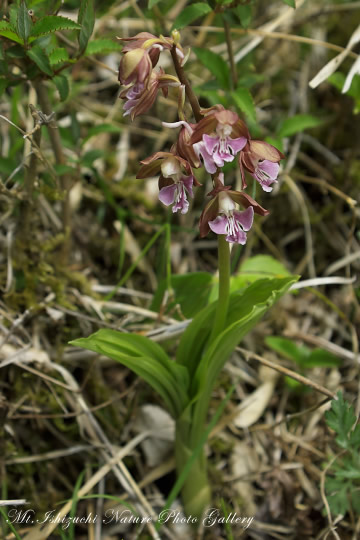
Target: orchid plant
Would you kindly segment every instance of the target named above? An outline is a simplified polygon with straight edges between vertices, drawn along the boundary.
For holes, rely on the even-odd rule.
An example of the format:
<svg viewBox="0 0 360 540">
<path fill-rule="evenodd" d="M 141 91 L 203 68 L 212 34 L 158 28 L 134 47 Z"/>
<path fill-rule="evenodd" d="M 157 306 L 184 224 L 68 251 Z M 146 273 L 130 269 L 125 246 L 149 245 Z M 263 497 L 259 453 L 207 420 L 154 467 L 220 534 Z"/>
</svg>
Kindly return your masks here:
<svg viewBox="0 0 360 540">
<path fill-rule="evenodd" d="M 275 301 L 286 292 L 297 277 L 277 276 L 260 279 L 230 295 L 230 244 L 245 245 L 255 215 L 265 216 L 269 213 L 246 192 L 246 173 L 250 174 L 260 185 L 265 192 L 270 192 L 277 181 L 280 160 L 284 158 L 283 154 L 273 146 L 265 142 L 252 139 L 246 124 L 236 113 L 219 104 L 202 110 L 185 74 L 184 66 L 188 57 L 181 45 L 179 33 L 175 30 L 170 37 L 156 36 L 144 31 L 132 38 L 126 38 L 119 70 L 119 81 L 124 87 L 119 96 L 123 101 L 124 116 L 130 116 L 131 120 L 149 110 L 155 101 L 160 89 L 166 98 L 170 86 L 178 89 L 178 122 L 162 125 L 178 130 L 177 140 L 169 150 L 158 152 L 143 160 L 136 178 L 147 178 L 159 175 L 159 200 L 174 212 L 187 213 L 194 189 L 200 189 L 201 185 L 196 176 L 196 171 L 203 167 L 212 177 L 213 188 L 208 195 L 210 199 L 200 215 L 199 236 L 204 237 L 211 231 L 217 235 L 219 275 L 218 299 L 199 311 L 187 327 L 178 344 L 175 360 L 171 359 L 162 347 L 143 336 L 103 329 L 88 337 L 76 340 L 72 344 L 92 350 L 117 360 L 145 379 L 161 397 L 176 422 L 175 452 L 177 473 L 181 473 L 193 454 L 197 455 L 182 486 L 182 496 L 186 514 L 199 518 L 212 501 L 205 452 L 199 450 L 206 425 L 211 395 L 221 369 L 238 343 Z M 223 166 L 235 160 L 239 163 L 242 182 L 241 191 L 233 190 L 226 182 Z M 166 74 L 162 68 L 157 68 L 161 50 L 171 53 L 176 75 Z M 185 113 L 186 97 L 190 104 L 194 119 L 187 119 Z"/>
</svg>

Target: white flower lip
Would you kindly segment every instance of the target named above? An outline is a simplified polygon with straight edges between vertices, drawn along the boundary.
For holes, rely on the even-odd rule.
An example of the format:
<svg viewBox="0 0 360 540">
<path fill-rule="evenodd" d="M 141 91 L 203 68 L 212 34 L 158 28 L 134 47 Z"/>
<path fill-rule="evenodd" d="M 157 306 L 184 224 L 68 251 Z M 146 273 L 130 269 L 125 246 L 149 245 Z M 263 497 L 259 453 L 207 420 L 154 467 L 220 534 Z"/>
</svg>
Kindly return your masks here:
<svg viewBox="0 0 360 540">
<path fill-rule="evenodd" d="M 177 175 L 181 173 L 181 169 L 180 165 L 178 161 L 175 157 L 170 157 L 166 159 L 165 159 L 161 165 L 161 169 L 162 175 L 166 178 L 172 177 L 173 175 Z"/>
<path fill-rule="evenodd" d="M 218 194 L 219 199 L 219 213 L 223 213 L 227 215 L 228 215 L 236 208 L 236 204 L 226 192 L 227 191 L 223 191 Z"/>
</svg>

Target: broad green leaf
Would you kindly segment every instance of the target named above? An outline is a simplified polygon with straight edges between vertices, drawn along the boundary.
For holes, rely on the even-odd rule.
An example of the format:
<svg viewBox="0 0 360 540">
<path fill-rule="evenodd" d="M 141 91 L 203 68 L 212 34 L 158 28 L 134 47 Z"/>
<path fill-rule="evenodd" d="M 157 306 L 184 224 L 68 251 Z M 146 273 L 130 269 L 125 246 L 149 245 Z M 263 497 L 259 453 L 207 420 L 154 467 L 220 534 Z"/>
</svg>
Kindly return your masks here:
<svg viewBox="0 0 360 540">
<path fill-rule="evenodd" d="M 96 159 L 98 159 L 102 157 L 104 157 L 104 151 L 99 149 L 88 150 L 82 157 L 81 160 L 81 165 L 87 167 L 91 167 Z"/>
<path fill-rule="evenodd" d="M 246 273 L 250 274 L 253 273 L 263 277 L 268 277 L 272 276 L 283 277 L 290 276 L 291 274 L 283 264 L 279 261 L 273 257 L 269 255 L 256 255 L 245 260 L 240 266 L 239 273 Z"/>
<path fill-rule="evenodd" d="M 82 338 L 71 342 L 71 344 L 88 349 L 107 356 L 121 363 L 143 378 L 159 393 L 166 403 L 170 412 L 175 418 L 179 416 L 188 403 L 187 389 L 188 385 L 188 374 L 185 368 L 172 362 L 161 347 L 147 338 L 134 334 L 127 334 L 107 329 L 102 329 L 87 338 Z"/>
<path fill-rule="evenodd" d="M 291 275 L 284 265 L 271 256 L 267 255 L 256 255 L 258 256 L 251 257 L 245 260 L 241 265 L 236 275 L 230 277 L 230 291 L 231 293 L 242 290 L 250 284 L 265 277 L 283 277 Z M 212 289 L 209 301 L 216 301 L 218 294 L 218 283 Z"/>
<path fill-rule="evenodd" d="M 11 40 L 17 43 L 22 44 L 24 43 L 24 40 L 20 37 L 18 36 L 13 27 L 9 22 L 5 21 L 0 21 L 0 36 L 6 37 L 6 38 Z"/>
<path fill-rule="evenodd" d="M 336 493 L 330 493 L 327 487 L 326 491 L 328 492 L 327 496 L 327 500 L 332 514 L 337 516 L 338 515 L 346 515 L 349 506 L 349 502 L 348 493 L 349 487 L 347 483 L 344 483 L 344 480 L 342 480 L 342 484 Z"/>
<path fill-rule="evenodd" d="M 193 88 L 197 96 L 201 96 L 206 98 L 209 102 L 211 106 L 218 104 L 222 104 L 226 109 L 227 101 L 226 96 L 222 95 L 218 89 L 208 89 L 208 85 L 206 82 L 204 85 Z M 212 81 L 218 88 L 218 83 L 214 80 Z"/>
<path fill-rule="evenodd" d="M 304 367 L 308 368 L 317 367 L 336 367 L 341 365 L 341 360 L 337 357 L 329 352 L 324 350 L 325 349 L 317 348 L 310 352 L 308 359 L 304 362 Z"/>
<path fill-rule="evenodd" d="M 351 446 L 355 449 L 359 449 L 360 447 L 360 424 L 358 424 L 354 427 L 356 428 L 350 433 L 350 442 Z"/>
<path fill-rule="evenodd" d="M 181 313 L 187 318 L 193 318 L 207 303 L 213 281 L 212 274 L 205 272 L 196 272 L 183 275 L 175 275 L 171 276 L 171 283 L 174 293 L 174 300 L 167 305 L 167 310 L 172 312 L 172 316 L 176 315 L 174 309 L 176 305 L 180 305 Z M 151 306 L 151 310 L 158 312 L 161 306 L 166 287 L 166 280 L 162 280 L 159 284 L 153 299 Z"/>
<path fill-rule="evenodd" d="M 360 469 L 358 468 L 351 468 L 347 470 L 343 469 L 335 472 L 335 476 L 344 479 L 360 479 Z"/>
<path fill-rule="evenodd" d="M 55 163 L 53 166 L 56 173 L 56 174 L 60 176 L 66 174 L 75 174 L 79 171 L 78 170 L 76 167 L 64 164 Z"/>
<path fill-rule="evenodd" d="M 222 57 L 215 53 L 207 49 L 199 48 L 193 48 L 194 52 L 201 63 L 212 73 L 219 83 L 221 88 L 225 90 L 230 90 L 230 71 L 228 65 Z"/>
<path fill-rule="evenodd" d="M 180 12 L 180 13 L 176 18 L 172 26 L 172 30 L 175 29 L 181 29 L 188 25 L 195 20 L 212 11 L 212 8 L 208 4 L 204 3 L 195 3 L 188 6 Z"/>
<path fill-rule="evenodd" d="M 37 37 L 58 31 L 59 30 L 80 30 L 81 26 L 74 21 L 66 17 L 52 15 L 48 15 L 37 20 L 34 25 L 31 32 L 31 37 Z"/>
<path fill-rule="evenodd" d="M 359 488 L 355 489 L 350 493 L 351 501 L 352 508 L 355 514 L 360 515 L 360 505 Z"/>
<path fill-rule="evenodd" d="M 69 60 L 69 56 L 68 51 L 64 48 L 60 47 L 55 49 L 49 54 L 49 60 L 51 65 L 53 65 L 61 63 L 66 62 Z"/>
<path fill-rule="evenodd" d="M 239 294 L 235 293 L 231 295 L 230 300 L 227 321 L 227 328 L 215 341 L 211 346 L 207 354 L 209 358 L 208 362 L 204 361 L 204 366 L 207 362 L 208 366 L 217 376 L 218 368 L 217 362 L 212 359 L 214 355 L 221 363 L 221 357 L 214 343 L 218 342 L 219 347 L 222 346 L 227 350 L 231 341 L 238 336 L 238 344 L 242 338 L 256 323 L 262 316 L 282 295 L 286 293 L 291 285 L 297 281 L 298 276 L 290 276 L 282 278 L 270 278 L 258 280 L 249 286 L 244 292 Z M 232 332 L 232 328 L 234 331 L 236 327 L 236 332 Z M 223 359 L 224 364 L 227 359 Z"/>
<path fill-rule="evenodd" d="M 59 93 L 61 101 L 65 101 L 67 98 L 69 94 L 69 83 L 67 77 L 64 75 L 55 75 L 52 80 L 56 87 Z"/>
<path fill-rule="evenodd" d="M 205 422 L 212 391 L 221 370 L 231 354 L 242 339 L 255 325 L 265 313 L 289 288 L 297 279 L 297 277 L 285 277 L 287 278 L 262 279 L 252 284 L 243 294 L 231 295 L 226 329 L 216 338 L 202 357 L 197 369 L 191 389 L 190 396 L 194 399 L 198 398 L 195 404 L 193 422 L 194 426 L 192 444 L 196 443 L 198 426 Z"/>
<path fill-rule="evenodd" d="M 237 16 L 238 17 L 243 28 L 248 28 L 251 22 L 252 18 L 252 10 L 250 5 L 239 5 L 232 9 L 232 10 Z"/>
<path fill-rule="evenodd" d="M 32 21 L 28 13 L 28 9 L 24 0 L 21 0 L 20 7 L 19 5 L 17 16 L 17 32 L 20 38 L 25 42 L 26 42 L 31 32 L 31 29 L 33 25 Z"/>
<path fill-rule="evenodd" d="M 344 400 L 342 393 L 339 391 L 337 395 L 337 399 L 332 400 L 331 405 L 331 409 L 325 413 L 325 418 L 328 425 L 331 428 L 337 433 L 336 442 L 343 448 L 349 448 L 349 436 L 351 429 L 356 421 L 356 417 L 354 411 L 353 406 Z"/>
<path fill-rule="evenodd" d="M 253 313 L 261 311 L 259 317 L 285 292 L 291 284 L 297 280 L 297 277 L 290 276 L 283 278 L 278 278 L 260 279 L 239 293 L 233 293 L 230 298 L 227 322 L 228 327 L 244 319 L 244 327 L 247 332 L 250 327 L 245 325 L 245 319 Z M 208 353 L 204 354 L 204 350 L 211 330 L 217 302 L 215 302 L 201 311 L 193 320 L 184 333 L 180 341 L 177 353 L 177 362 L 187 366 L 191 379 L 194 374 L 194 370 L 201 360 L 202 367 L 205 373 L 209 366 L 205 366 L 204 361 Z M 251 326 L 256 323 L 255 316 L 251 320 Z M 204 377 L 208 379 L 208 372 Z M 199 375 L 198 382 L 202 379 Z M 223 359 L 225 364 L 226 359 L 225 356 Z"/>
<path fill-rule="evenodd" d="M 280 128 L 277 134 L 280 137 L 288 137 L 300 132 L 303 132 L 304 130 L 319 126 L 319 125 L 323 124 L 324 120 L 320 119 L 308 114 L 299 114 L 289 118 L 288 118 L 282 123 Z"/>
<path fill-rule="evenodd" d="M 244 112 L 249 119 L 254 122 L 256 121 L 256 115 L 255 106 L 251 95 L 248 89 L 244 88 L 238 88 L 238 89 L 230 93 L 234 102 L 240 111 Z"/>
<path fill-rule="evenodd" d="M 122 47 L 119 43 L 111 39 L 97 39 L 88 43 L 85 54 L 87 55 L 100 54 L 106 54 L 110 52 L 116 51 L 120 51 Z"/>
<path fill-rule="evenodd" d="M 82 146 L 86 142 L 92 137 L 98 134 L 107 132 L 108 133 L 120 133 L 123 129 L 119 126 L 118 126 L 111 124 L 101 124 L 93 127 L 89 129 L 87 134 L 82 141 Z"/>
<path fill-rule="evenodd" d="M 94 4 L 93 0 L 82 0 L 78 16 L 78 23 L 82 26 L 78 37 L 79 45 L 79 55 L 83 54 L 86 48 L 93 31 L 95 20 L 95 15 Z"/>
<path fill-rule="evenodd" d="M 293 8 L 296 8 L 296 1 L 294 0 L 282 0 L 283 3 L 288 5 Z"/>
<path fill-rule="evenodd" d="M 148 8 L 150 9 L 160 2 L 162 0 L 149 0 L 148 4 Z"/>
<path fill-rule="evenodd" d="M 310 349 L 305 346 L 299 346 L 295 344 L 292 340 L 285 338 L 274 336 L 269 336 L 265 339 L 265 343 L 272 349 L 284 357 L 295 362 L 300 366 L 303 367 L 309 357 L 310 353 Z"/>
<path fill-rule="evenodd" d="M 15 32 L 17 27 L 18 12 L 18 8 L 19 2 L 17 2 L 17 6 L 13 4 L 9 5 L 9 22 Z"/>
<path fill-rule="evenodd" d="M 176 360 L 178 364 L 186 365 L 189 371 L 190 379 L 192 379 L 197 366 L 200 361 L 201 356 L 204 350 L 210 334 L 216 308 L 216 302 L 214 302 L 199 312 L 186 329 L 181 338 L 176 353 Z"/>
<path fill-rule="evenodd" d="M 40 70 L 47 74 L 47 75 L 52 76 L 53 74 L 48 57 L 42 48 L 38 45 L 34 45 L 31 49 L 27 50 L 26 53 L 31 60 L 38 66 Z"/>
</svg>

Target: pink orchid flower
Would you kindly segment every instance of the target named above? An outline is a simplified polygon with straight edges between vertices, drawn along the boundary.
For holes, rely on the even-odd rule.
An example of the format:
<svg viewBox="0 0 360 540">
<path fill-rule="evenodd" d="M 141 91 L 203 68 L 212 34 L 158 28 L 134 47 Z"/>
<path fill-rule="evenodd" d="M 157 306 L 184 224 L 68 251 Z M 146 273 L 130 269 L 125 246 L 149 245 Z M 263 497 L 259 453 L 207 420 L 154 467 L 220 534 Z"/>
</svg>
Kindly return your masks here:
<svg viewBox="0 0 360 540">
<path fill-rule="evenodd" d="M 205 208 L 200 218 L 200 236 L 203 237 L 211 230 L 217 234 L 221 234 L 226 235 L 226 241 L 232 243 L 245 244 L 247 237 L 246 232 L 250 230 L 253 222 L 254 213 L 264 216 L 270 213 L 260 205 L 246 193 L 232 190 L 230 186 L 224 186 L 224 176 L 221 172 L 215 180 L 215 187 L 209 194 L 212 198 Z M 239 211 L 235 208 L 237 203 L 245 207 L 245 211 Z"/>
<path fill-rule="evenodd" d="M 173 205 L 171 210 L 175 213 L 180 210 L 183 215 L 188 211 L 189 205 L 187 194 L 193 197 L 193 185 L 198 186 L 200 185 L 192 173 L 190 165 L 186 160 L 175 154 L 170 152 L 157 152 L 141 162 L 143 165 L 137 174 L 137 178 L 144 178 L 154 176 L 160 172 L 159 183 L 159 199 L 164 205 L 168 206 Z"/>
<path fill-rule="evenodd" d="M 279 164 L 280 160 L 285 157 L 280 151 L 270 144 L 263 141 L 254 140 L 250 140 L 242 150 L 239 155 L 239 162 L 242 179 L 242 189 L 246 188 L 245 175 L 244 169 L 248 171 L 260 184 L 263 190 L 270 193 L 273 189 L 272 184 L 276 182 L 280 167 Z"/>
<path fill-rule="evenodd" d="M 229 110 L 223 109 L 220 105 L 210 111 L 195 127 L 189 143 L 197 146 L 197 151 L 203 160 L 205 168 L 210 174 L 214 174 L 218 167 L 223 167 L 225 163 L 233 161 L 237 153 L 241 151 L 245 146 L 250 136 L 247 128 L 244 122 L 239 118 L 237 114 Z"/>
</svg>

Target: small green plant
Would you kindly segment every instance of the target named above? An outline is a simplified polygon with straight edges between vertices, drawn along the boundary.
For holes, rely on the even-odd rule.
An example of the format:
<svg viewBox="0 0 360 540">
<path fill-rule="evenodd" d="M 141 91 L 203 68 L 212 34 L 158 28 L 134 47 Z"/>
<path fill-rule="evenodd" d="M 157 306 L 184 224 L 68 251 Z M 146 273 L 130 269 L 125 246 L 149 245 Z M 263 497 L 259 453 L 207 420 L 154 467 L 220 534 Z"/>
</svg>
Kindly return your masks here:
<svg viewBox="0 0 360 540">
<path fill-rule="evenodd" d="M 357 419 L 352 405 L 345 401 L 342 393 L 338 391 L 337 398 L 332 401 L 330 410 L 326 412 L 325 417 L 328 426 L 335 431 L 336 435 L 335 440 L 339 448 L 339 453 L 333 460 L 329 462 L 325 485 L 325 490 L 328 503 L 332 514 L 337 515 L 344 515 L 348 512 L 353 512 L 360 513 L 360 423 L 357 423 Z"/>
</svg>

